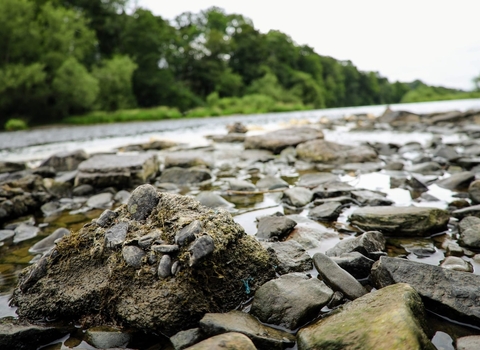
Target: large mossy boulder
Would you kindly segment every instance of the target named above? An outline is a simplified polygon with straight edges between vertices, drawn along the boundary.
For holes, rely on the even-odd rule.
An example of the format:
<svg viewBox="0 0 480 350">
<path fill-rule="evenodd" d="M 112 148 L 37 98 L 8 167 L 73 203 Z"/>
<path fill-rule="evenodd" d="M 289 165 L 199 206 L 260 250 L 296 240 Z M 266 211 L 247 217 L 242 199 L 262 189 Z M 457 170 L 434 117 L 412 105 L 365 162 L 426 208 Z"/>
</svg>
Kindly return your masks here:
<svg viewBox="0 0 480 350">
<path fill-rule="evenodd" d="M 424 332 L 426 326 L 424 306 L 418 293 L 410 286 L 406 284 L 397 284 L 365 295 L 339 309 L 331 315 L 315 323 L 300 330 L 297 336 L 298 350 L 315 349 L 361 349 L 365 350 L 382 349 L 398 350 L 425 349 L 435 349 Z"/>
<path fill-rule="evenodd" d="M 205 313 L 229 311 L 253 295 L 256 289 L 267 281 L 275 277 L 274 262 L 268 252 L 252 237 L 247 235 L 226 211 L 206 208 L 193 198 L 184 196 L 158 192 L 150 185 L 142 185 L 133 192 L 127 205 L 116 208 L 116 219 L 102 227 L 94 220 L 78 231 L 64 237 L 51 252 L 36 264 L 24 270 L 13 295 L 12 304 L 18 306 L 18 316 L 32 320 L 42 319 L 73 320 L 93 325 L 102 325 L 110 322 L 169 335 L 196 325 Z M 127 233 L 113 242 L 110 237 L 120 224 Z M 188 232 L 188 239 L 183 239 Z"/>
</svg>

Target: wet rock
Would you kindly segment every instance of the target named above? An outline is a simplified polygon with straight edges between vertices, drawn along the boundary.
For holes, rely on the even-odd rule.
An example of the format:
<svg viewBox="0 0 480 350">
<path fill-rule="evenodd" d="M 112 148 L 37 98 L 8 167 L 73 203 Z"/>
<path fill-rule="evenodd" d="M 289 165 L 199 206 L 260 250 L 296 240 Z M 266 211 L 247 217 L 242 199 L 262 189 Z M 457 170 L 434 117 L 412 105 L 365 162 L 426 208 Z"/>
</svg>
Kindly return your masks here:
<svg viewBox="0 0 480 350">
<path fill-rule="evenodd" d="M 0 242 L 2 242 L 2 244 L 7 243 L 13 243 L 13 238 L 15 234 L 15 231 L 13 230 L 0 230 Z"/>
<path fill-rule="evenodd" d="M 295 341 L 295 337 L 289 333 L 266 326 L 262 324 L 254 317 L 248 314 L 238 311 L 232 311 L 224 314 L 214 313 L 207 313 L 200 321 L 200 327 L 204 333 L 210 336 L 216 335 L 229 332 L 237 332 L 246 335 L 254 344 L 259 350 L 276 349 L 280 350 L 294 345 Z"/>
<path fill-rule="evenodd" d="M 161 259 L 160 260 L 157 272 L 159 277 L 163 279 L 163 278 L 167 278 L 171 273 L 172 264 L 172 260 L 170 256 L 168 255 L 163 255 Z"/>
<path fill-rule="evenodd" d="M 257 349 L 251 340 L 247 336 L 240 333 L 234 332 L 230 332 L 218 335 L 202 341 L 188 348 L 190 350 L 222 350 L 226 349 L 231 350 L 255 350 Z"/>
<path fill-rule="evenodd" d="M 113 204 L 113 196 L 111 193 L 105 192 L 107 193 L 101 193 L 93 196 L 88 199 L 86 205 L 91 208 L 100 209 L 106 209 L 110 208 Z"/>
<path fill-rule="evenodd" d="M 335 237 L 336 241 L 338 238 L 338 234 L 332 230 L 328 229 L 323 225 L 315 221 L 300 215 L 288 215 L 288 217 L 297 222 L 297 226 L 295 227 L 287 238 L 287 240 L 293 240 L 300 244 L 304 249 L 309 249 L 318 248 L 323 242 Z"/>
<path fill-rule="evenodd" d="M 165 254 L 176 252 L 179 250 L 179 246 L 175 244 L 170 245 L 168 244 L 161 244 L 159 245 L 153 245 L 152 248 L 155 252 Z"/>
<path fill-rule="evenodd" d="M 284 149 L 288 147 L 295 146 L 306 141 L 318 139 L 323 139 L 324 135 L 320 130 L 308 127 L 298 127 L 296 128 L 291 128 L 278 130 L 266 133 L 261 135 L 247 136 L 244 143 L 245 149 L 262 149 L 269 150 L 276 154 L 280 153 Z"/>
<path fill-rule="evenodd" d="M 161 183 L 157 181 L 155 184 L 154 184 L 157 189 L 162 192 L 178 193 L 180 192 L 180 188 L 176 184 L 168 183 Z"/>
<path fill-rule="evenodd" d="M 310 270 L 313 268 L 312 260 L 306 251 L 299 243 L 294 240 L 290 240 L 283 242 L 262 242 L 262 246 L 268 249 L 272 249 L 279 263 L 278 263 L 276 271 L 280 274 L 285 274 L 293 272 L 302 272 Z"/>
<path fill-rule="evenodd" d="M 351 191 L 356 190 L 353 186 L 339 181 L 327 182 L 329 183 L 322 184 L 316 187 L 312 191 L 315 198 L 332 198 L 340 196 L 350 196 Z"/>
<path fill-rule="evenodd" d="M 205 137 L 217 143 L 242 143 L 244 142 L 246 137 L 245 134 L 239 133 L 228 133 L 230 134 L 222 135 L 209 135 Z"/>
<path fill-rule="evenodd" d="M 384 170 L 396 171 L 400 171 L 404 169 L 404 163 L 400 161 L 393 161 L 388 163 L 387 163 L 384 168 Z"/>
<path fill-rule="evenodd" d="M 148 184 L 146 184 L 138 187 L 133 191 L 128 201 L 127 206 L 128 210 L 131 215 L 133 219 L 138 221 L 145 220 L 156 206 L 159 200 L 157 192 L 153 186 Z"/>
<path fill-rule="evenodd" d="M 0 174 L 13 172 L 22 171 L 26 169 L 26 165 L 23 163 L 12 162 L 6 161 L 0 161 Z"/>
<path fill-rule="evenodd" d="M 452 216 L 460 220 L 468 216 L 471 216 L 480 217 L 480 203 L 476 205 L 471 206 L 464 208 L 452 211 Z"/>
<path fill-rule="evenodd" d="M 59 202 L 57 201 L 53 201 L 43 204 L 40 208 L 40 209 L 45 217 L 47 217 L 60 213 L 63 209 Z"/>
<path fill-rule="evenodd" d="M 362 279 L 367 278 L 370 274 L 371 268 L 375 261 L 371 259 L 356 251 L 353 251 L 348 253 L 344 253 L 338 256 L 333 256 L 332 260 L 336 263 L 343 269 L 349 273 L 357 279 Z"/>
<path fill-rule="evenodd" d="M 237 133 L 244 134 L 248 131 L 248 129 L 245 125 L 240 122 L 234 122 L 236 123 L 227 125 L 227 129 L 229 134 L 233 133 Z"/>
<path fill-rule="evenodd" d="M 161 239 L 161 231 L 159 230 L 154 230 L 150 232 L 149 233 L 142 236 L 138 239 L 138 246 L 143 249 L 147 249 L 151 247 L 153 243 L 164 243 Z"/>
<path fill-rule="evenodd" d="M 169 140 L 155 139 L 153 139 L 148 142 L 141 145 L 142 150 L 148 151 L 149 150 L 161 150 L 174 147 L 180 145 L 180 144 Z"/>
<path fill-rule="evenodd" d="M 459 243 L 464 246 L 471 248 L 480 248 L 480 218 L 472 216 L 467 216 L 460 221 L 459 226 L 459 230 L 460 234 L 459 239 Z"/>
<path fill-rule="evenodd" d="M 480 180 L 476 180 L 472 182 L 471 182 L 468 188 L 469 197 L 475 205 L 480 203 Z"/>
<path fill-rule="evenodd" d="M 94 188 L 92 185 L 88 184 L 83 184 L 73 188 L 72 193 L 75 196 L 87 196 L 93 193 L 94 192 Z"/>
<path fill-rule="evenodd" d="M 314 220 L 321 221 L 333 221 L 337 219 L 340 213 L 342 207 L 341 203 L 335 202 L 330 202 L 315 207 L 308 212 L 308 217 Z"/>
<path fill-rule="evenodd" d="M 460 191 L 468 189 L 470 184 L 475 180 L 475 174 L 469 171 L 464 172 L 454 173 L 449 177 L 435 182 L 440 187 L 454 191 Z"/>
<path fill-rule="evenodd" d="M 310 203 L 313 197 L 313 193 L 306 188 L 302 187 L 293 187 L 295 188 L 290 188 L 286 190 L 283 194 L 283 201 L 289 205 L 296 207 L 302 207 Z"/>
<path fill-rule="evenodd" d="M 130 192 L 129 192 L 125 190 L 119 190 L 114 196 L 114 201 L 117 203 L 123 204 L 127 204 L 129 200 L 131 195 Z"/>
<path fill-rule="evenodd" d="M 95 347 L 99 349 L 104 349 L 117 348 L 126 346 L 133 336 L 129 333 L 122 332 L 120 329 L 112 327 L 93 327 L 88 329 L 85 334 L 87 342 Z"/>
<path fill-rule="evenodd" d="M 394 204 L 394 201 L 386 198 L 386 194 L 367 190 L 354 190 L 356 191 L 351 191 L 351 195 L 360 205 L 365 206 L 389 206 Z"/>
<path fill-rule="evenodd" d="M 313 257 L 314 265 L 319 274 L 319 278 L 323 280 L 330 287 L 335 291 L 340 291 L 348 298 L 352 300 L 358 298 L 367 293 L 366 289 L 351 275 L 343 269 L 329 257 L 322 253 L 316 253 Z"/>
<path fill-rule="evenodd" d="M 102 227 L 106 227 L 109 226 L 118 215 L 118 213 L 113 211 L 109 209 L 107 209 L 101 214 L 99 218 L 95 220 L 96 224 Z"/>
<path fill-rule="evenodd" d="M 21 321 L 12 317 L 0 318 L 0 348 L 3 349 L 28 350 L 34 350 L 38 348 L 40 344 L 46 344 L 55 340 L 56 340 L 69 333 L 72 330 L 65 327 L 58 327 L 37 325 L 31 324 L 25 321 Z"/>
<path fill-rule="evenodd" d="M 385 112 L 378 118 L 377 118 L 376 122 L 381 123 L 387 123 L 393 126 L 403 126 L 406 124 L 418 124 L 420 121 L 420 115 L 407 111 L 392 111 L 391 109 L 387 108 Z"/>
<path fill-rule="evenodd" d="M 70 234 L 70 230 L 69 230 L 65 228 L 59 228 L 52 233 L 47 237 L 46 237 L 33 245 L 29 250 L 30 253 L 43 253 L 51 249 L 55 246 L 55 242 L 66 235 Z"/>
<path fill-rule="evenodd" d="M 461 350 L 475 350 L 480 348 L 480 336 L 476 335 L 471 335 L 473 336 L 467 336 L 459 338 L 457 338 L 456 343 L 456 348 L 454 349 Z"/>
<path fill-rule="evenodd" d="M 415 262 L 403 259 L 387 257 L 381 257 L 372 268 L 370 279 L 374 284 L 376 288 L 381 288 L 396 283 L 407 283 L 413 287 L 422 297 L 427 307 L 442 315 L 458 321 L 472 323 L 476 325 L 480 324 L 480 301 L 477 294 L 476 289 L 480 282 L 480 276 L 470 273 L 455 271 L 432 265 Z"/>
<path fill-rule="evenodd" d="M 128 222 L 119 222 L 108 230 L 105 234 L 105 243 L 108 248 L 114 248 L 119 246 L 122 245 L 126 238 L 126 237 L 128 230 Z"/>
<path fill-rule="evenodd" d="M 135 155 L 96 155 L 81 163 L 78 167 L 78 173 L 75 182 L 75 187 L 84 184 L 89 184 L 97 188 L 102 188 L 112 186 L 119 188 L 129 187 L 135 184 L 144 183 L 155 176 L 158 171 L 159 165 L 158 161 L 155 155 L 146 153 L 144 154 L 140 153 Z"/>
<path fill-rule="evenodd" d="M 212 254 L 215 248 L 215 244 L 212 238 L 208 235 L 204 235 L 199 238 L 193 243 L 189 249 L 190 255 L 189 266 L 194 266 L 207 257 Z"/>
<path fill-rule="evenodd" d="M 200 167 L 206 167 L 208 168 L 212 166 L 211 157 L 209 153 L 201 150 L 200 151 L 194 150 L 187 150 L 189 151 L 184 151 L 170 152 L 165 158 L 164 165 L 165 169 L 177 167 L 183 168 Z"/>
<path fill-rule="evenodd" d="M 447 146 L 441 146 L 437 148 L 433 154 L 435 157 L 439 157 L 444 159 L 448 162 L 452 162 L 460 158 L 460 156 L 457 151 L 453 147 Z"/>
<path fill-rule="evenodd" d="M 435 348 L 425 333 L 427 329 L 425 318 L 425 313 L 421 298 L 414 289 L 406 284 L 399 284 L 367 294 L 350 303 L 346 304 L 336 312 L 300 330 L 297 336 L 298 350 L 317 349 L 396 349 L 400 350 L 421 349 L 435 350 Z"/>
<path fill-rule="evenodd" d="M 173 167 L 165 170 L 161 175 L 158 180 L 160 182 L 164 182 L 171 183 L 179 185 L 196 184 L 202 183 L 208 181 L 212 179 L 212 175 L 207 169 L 194 167 L 186 169 L 178 167 Z"/>
<path fill-rule="evenodd" d="M 275 176 L 267 175 L 259 180 L 256 184 L 256 187 L 261 190 L 273 190 L 283 188 L 288 188 L 289 186 L 287 182 Z"/>
<path fill-rule="evenodd" d="M 219 195 L 213 192 L 205 191 L 201 191 L 196 197 L 197 200 L 203 205 L 210 208 L 220 208 L 229 209 L 235 206 Z"/>
<path fill-rule="evenodd" d="M 296 225 L 296 222 L 288 217 L 274 215 L 260 218 L 258 224 L 258 229 L 256 235 L 257 238 L 261 240 L 280 240 L 286 237 L 293 229 Z"/>
<path fill-rule="evenodd" d="M 285 327 L 293 330 L 301 326 L 315 318 L 323 306 L 327 305 L 334 292 L 324 284 L 325 283 L 315 278 L 310 278 L 305 275 L 297 273 L 291 273 L 270 281 L 261 286 L 256 292 L 250 313 L 255 316 L 263 323 L 273 324 Z"/>
<path fill-rule="evenodd" d="M 57 153 L 51 156 L 43 162 L 42 162 L 40 166 L 49 166 L 53 167 L 57 171 L 71 171 L 77 169 L 80 163 L 88 159 L 88 155 L 85 151 L 81 150 L 75 150 L 73 151 L 63 152 Z"/>
<path fill-rule="evenodd" d="M 444 268 L 457 271 L 468 272 L 473 272 L 473 268 L 471 264 L 468 262 L 459 257 L 449 256 L 445 258 L 445 259 L 441 264 L 440 266 Z"/>
<path fill-rule="evenodd" d="M 15 235 L 13 241 L 14 243 L 18 243 L 32 238 L 36 237 L 37 235 L 40 231 L 40 228 L 23 223 L 16 227 L 14 231 Z"/>
<path fill-rule="evenodd" d="M 184 246 L 195 240 L 196 236 L 201 234 L 200 233 L 202 232 L 203 228 L 202 222 L 197 220 L 194 220 L 189 224 L 181 229 L 180 231 L 176 233 L 175 238 L 175 243 L 179 245 L 180 246 Z"/>
<path fill-rule="evenodd" d="M 140 248 L 136 246 L 124 246 L 122 249 L 122 255 L 127 265 L 128 265 L 135 268 L 140 268 L 142 264 L 142 259 L 145 255 L 146 253 Z"/>
<path fill-rule="evenodd" d="M 303 143 L 297 146 L 296 150 L 299 159 L 321 163 L 335 164 L 356 163 L 369 162 L 377 160 L 377 154 L 374 149 L 366 146 L 360 146 L 354 147 L 331 142 L 323 140 L 316 140 Z"/>
<path fill-rule="evenodd" d="M 447 211 L 435 208 L 425 207 L 366 207 L 357 209 L 350 215 L 349 220 L 351 224 L 359 227 L 364 230 L 370 231 L 377 230 L 389 235 L 404 236 L 424 236 L 440 232 L 446 229 L 450 216 Z"/>
<path fill-rule="evenodd" d="M 199 342 L 203 340 L 204 338 L 199 328 L 192 328 L 192 329 L 181 331 L 176 334 L 170 338 L 170 342 L 171 342 L 175 350 L 182 350 Z M 210 349 L 209 347 L 205 349 Z"/>
<path fill-rule="evenodd" d="M 349 239 L 344 239 L 339 242 L 332 248 L 326 251 L 326 255 L 332 257 L 338 257 L 345 253 L 358 252 L 363 255 L 372 259 L 377 260 L 379 252 L 385 252 L 385 245 L 386 241 L 382 233 L 377 231 L 369 231 L 362 234 L 361 236 Z"/>
<path fill-rule="evenodd" d="M 228 180 L 229 185 L 229 189 L 235 191 L 255 191 L 257 187 L 250 182 L 242 180 L 236 179 L 232 179 Z"/>
<path fill-rule="evenodd" d="M 319 206 L 328 203 L 340 203 L 341 205 L 350 204 L 354 204 L 358 205 L 360 204 L 356 202 L 356 200 L 349 196 L 340 196 L 338 197 L 327 198 L 315 199 L 313 203 L 315 207 L 316 206 Z"/>
<path fill-rule="evenodd" d="M 426 163 L 421 163 L 412 165 L 406 168 L 407 171 L 424 175 L 442 175 L 443 173 L 443 169 L 441 165 L 436 162 L 424 162 Z"/>
<path fill-rule="evenodd" d="M 132 219 L 126 205 L 115 210 L 118 214 L 117 221 L 128 226 L 123 251 L 116 249 L 101 249 L 94 255 L 91 250 L 108 245 L 107 231 L 98 225 L 86 224 L 78 231 L 64 237 L 55 250 L 57 255 L 46 258 L 44 272 L 26 285 L 26 274 L 21 274 L 18 287 L 14 292 L 12 304 L 18 306 L 17 313 L 26 319 L 53 318 L 60 320 L 90 320 L 93 326 L 109 323 L 128 324 L 134 328 L 171 335 L 181 330 L 193 327 L 206 312 L 227 312 L 248 299 L 258 287 L 275 276 L 274 260 L 255 238 L 249 235 L 236 223 L 228 212 L 221 210 L 216 212 L 203 206 L 197 201 L 190 197 L 158 192 L 159 202 L 144 222 Z M 134 256 L 142 255 L 143 250 L 135 246 L 142 236 L 155 230 L 162 231 L 162 238 L 166 244 L 172 244 L 177 231 L 195 219 L 204 223 L 203 236 L 186 246 L 180 247 L 175 257 L 182 267 L 181 273 L 177 273 L 174 278 L 156 279 L 155 262 L 146 256 L 142 259 L 135 258 L 133 265 L 138 267 L 137 260 L 142 261 L 139 268 L 128 267 L 122 253 L 135 249 Z M 248 293 L 242 279 L 249 278 Z M 197 264 L 189 267 L 190 255 Z"/>
<path fill-rule="evenodd" d="M 338 180 L 338 176 L 331 173 L 326 173 L 320 172 L 322 173 L 311 173 L 300 176 L 296 186 L 310 188 L 314 188 L 324 184 Z"/>
</svg>

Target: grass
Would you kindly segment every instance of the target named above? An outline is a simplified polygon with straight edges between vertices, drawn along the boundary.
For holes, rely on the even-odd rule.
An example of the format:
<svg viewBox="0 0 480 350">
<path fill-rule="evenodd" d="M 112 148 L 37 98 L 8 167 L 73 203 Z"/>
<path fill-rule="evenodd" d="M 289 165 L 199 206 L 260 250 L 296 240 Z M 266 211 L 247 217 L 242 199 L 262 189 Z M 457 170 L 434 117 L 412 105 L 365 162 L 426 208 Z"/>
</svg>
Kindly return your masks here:
<svg viewBox="0 0 480 350">
<path fill-rule="evenodd" d="M 91 124 L 108 123 L 135 121 L 149 121 L 180 118 L 184 115 L 175 108 L 161 106 L 159 107 L 144 109 L 139 109 L 119 110 L 112 112 L 96 111 L 80 116 L 76 116 L 68 117 L 62 120 L 62 123 L 68 124 L 87 125 Z"/>
</svg>

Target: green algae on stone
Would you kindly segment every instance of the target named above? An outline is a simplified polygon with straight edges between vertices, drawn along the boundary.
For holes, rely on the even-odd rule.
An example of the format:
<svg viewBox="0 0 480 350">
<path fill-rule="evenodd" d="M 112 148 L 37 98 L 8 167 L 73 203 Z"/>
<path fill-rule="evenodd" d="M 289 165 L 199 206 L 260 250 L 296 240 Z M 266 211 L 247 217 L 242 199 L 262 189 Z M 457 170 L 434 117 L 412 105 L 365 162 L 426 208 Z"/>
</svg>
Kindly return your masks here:
<svg viewBox="0 0 480 350">
<path fill-rule="evenodd" d="M 381 349 L 398 350 L 435 349 L 424 332 L 426 328 L 425 314 L 423 304 L 419 295 L 412 287 L 406 284 L 397 284 L 365 295 L 344 306 L 329 316 L 315 323 L 300 330 L 297 336 L 298 350 L 317 349 L 374 350 Z"/>
</svg>

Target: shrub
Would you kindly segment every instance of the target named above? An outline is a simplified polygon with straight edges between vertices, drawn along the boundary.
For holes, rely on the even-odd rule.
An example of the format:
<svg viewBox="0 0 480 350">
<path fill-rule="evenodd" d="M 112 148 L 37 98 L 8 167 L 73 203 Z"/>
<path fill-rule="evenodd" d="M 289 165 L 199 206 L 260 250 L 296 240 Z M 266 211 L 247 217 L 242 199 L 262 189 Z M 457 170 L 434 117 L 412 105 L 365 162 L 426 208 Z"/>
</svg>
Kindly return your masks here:
<svg viewBox="0 0 480 350">
<path fill-rule="evenodd" d="M 29 129 L 27 124 L 24 120 L 15 118 L 12 118 L 7 121 L 4 126 L 5 130 L 9 131 L 13 131 Z"/>
</svg>

